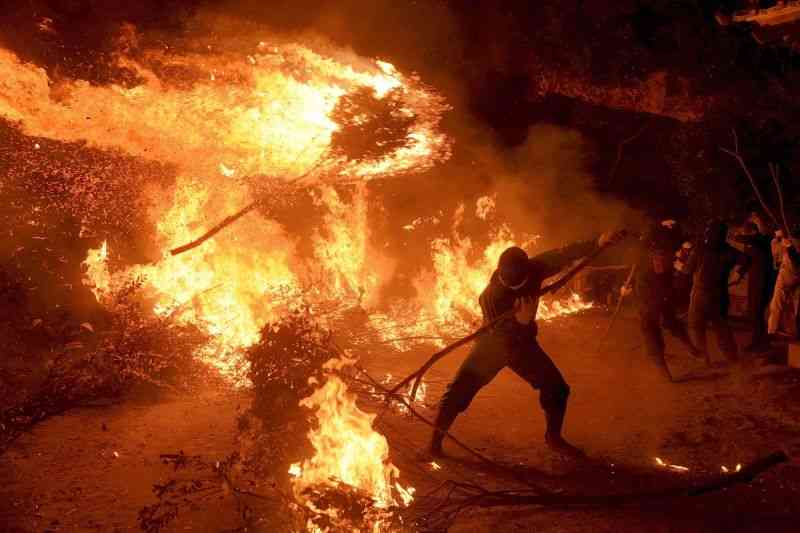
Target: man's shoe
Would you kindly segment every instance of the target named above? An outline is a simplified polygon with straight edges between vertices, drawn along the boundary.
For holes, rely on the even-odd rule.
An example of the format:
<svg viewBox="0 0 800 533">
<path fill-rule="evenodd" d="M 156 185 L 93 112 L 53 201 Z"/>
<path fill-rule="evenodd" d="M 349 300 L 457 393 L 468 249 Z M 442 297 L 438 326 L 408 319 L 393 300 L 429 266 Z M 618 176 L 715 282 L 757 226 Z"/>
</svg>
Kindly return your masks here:
<svg viewBox="0 0 800 533">
<path fill-rule="evenodd" d="M 586 456 L 585 452 L 569 443 L 560 435 L 554 435 L 545 434 L 545 442 L 551 450 L 564 456 L 575 458 L 585 458 Z"/>
</svg>

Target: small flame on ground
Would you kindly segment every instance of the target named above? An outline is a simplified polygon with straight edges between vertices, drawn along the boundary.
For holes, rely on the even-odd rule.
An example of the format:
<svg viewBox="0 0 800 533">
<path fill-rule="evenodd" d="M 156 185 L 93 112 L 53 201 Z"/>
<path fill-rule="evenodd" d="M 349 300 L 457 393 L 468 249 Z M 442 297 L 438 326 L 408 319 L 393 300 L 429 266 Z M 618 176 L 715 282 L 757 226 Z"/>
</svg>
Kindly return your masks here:
<svg viewBox="0 0 800 533">
<path fill-rule="evenodd" d="M 430 463 L 430 465 L 431 469 L 435 471 L 441 470 L 442 468 L 439 464 L 434 461 Z"/>
<path fill-rule="evenodd" d="M 355 396 L 339 377 L 332 375 L 308 397 L 301 400 L 300 405 L 314 410 L 318 426 L 310 431 L 308 437 L 315 450 L 315 455 L 301 464 L 293 464 L 289 471 L 293 478 L 293 485 L 297 501 L 305 502 L 304 489 L 318 485 L 333 486 L 339 481 L 370 494 L 378 508 L 388 508 L 408 505 L 413 499 L 414 487 L 403 487 L 397 480 L 400 474 L 399 469 L 390 462 L 388 441 L 371 427 L 376 415 L 365 413 L 358 408 Z"/>
<path fill-rule="evenodd" d="M 691 469 L 685 466 L 673 464 L 665 461 L 659 457 L 655 457 L 656 464 L 662 467 L 670 469 L 681 472 L 687 472 Z"/>
</svg>

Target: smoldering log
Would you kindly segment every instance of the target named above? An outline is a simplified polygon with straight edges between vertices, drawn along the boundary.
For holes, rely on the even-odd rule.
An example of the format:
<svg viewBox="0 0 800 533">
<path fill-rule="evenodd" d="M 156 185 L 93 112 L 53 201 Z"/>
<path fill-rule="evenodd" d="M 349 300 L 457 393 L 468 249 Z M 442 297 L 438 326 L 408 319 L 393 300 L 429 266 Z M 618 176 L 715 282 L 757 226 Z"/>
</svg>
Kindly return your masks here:
<svg viewBox="0 0 800 533">
<path fill-rule="evenodd" d="M 446 504 L 465 508 L 470 506 L 479 507 L 520 506 L 612 506 L 636 504 L 652 501 L 699 496 L 714 492 L 739 484 L 751 483 L 755 478 L 775 466 L 788 461 L 789 457 L 781 450 L 763 457 L 744 467 L 738 472 L 720 475 L 709 481 L 693 485 L 676 487 L 657 491 L 604 495 L 579 495 L 533 494 L 526 491 L 481 491 L 476 486 L 477 494 L 463 500 Z"/>
</svg>

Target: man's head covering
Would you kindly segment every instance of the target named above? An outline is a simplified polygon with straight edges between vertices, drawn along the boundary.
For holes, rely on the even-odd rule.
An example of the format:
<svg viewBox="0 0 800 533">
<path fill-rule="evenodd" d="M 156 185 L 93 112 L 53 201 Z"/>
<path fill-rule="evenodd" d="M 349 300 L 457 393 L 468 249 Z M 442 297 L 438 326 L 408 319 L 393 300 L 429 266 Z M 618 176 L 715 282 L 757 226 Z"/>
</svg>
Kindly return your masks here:
<svg viewBox="0 0 800 533">
<path fill-rule="evenodd" d="M 727 233 L 728 229 L 727 224 L 719 220 L 712 220 L 706 226 L 703 239 L 705 246 L 712 249 L 718 249 L 724 244 L 727 238 Z"/>
<path fill-rule="evenodd" d="M 642 242 L 651 252 L 660 252 L 671 251 L 676 245 L 674 242 L 674 232 L 671 225 L 665 225 L 662 223 L 653 223 L 645 230 L 642 236 Z"/>
<path fill-rule="evenodd" d="M 517 246 L 506 249 L 500 256 L 498 264 L 498 273 L 500 281 L 505 287 L 512 289 L 519 289 L 526 283 L 530 268 L 530 264 L 528 256 L 526 252 Z"/>
</svg>

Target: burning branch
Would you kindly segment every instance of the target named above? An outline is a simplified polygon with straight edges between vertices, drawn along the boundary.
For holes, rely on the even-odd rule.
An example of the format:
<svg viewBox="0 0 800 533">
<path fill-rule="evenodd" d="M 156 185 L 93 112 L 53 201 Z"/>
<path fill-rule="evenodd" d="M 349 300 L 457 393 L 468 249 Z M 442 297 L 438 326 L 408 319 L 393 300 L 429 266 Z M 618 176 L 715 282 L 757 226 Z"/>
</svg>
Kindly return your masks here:
<svg viewBox="0 0 800 533">
<path fill-rule="evenodd" d="M 170 254 L 174 256 L 199 246 L 222 230 L 253 210 L 258 207 L 260 202 L 256 201 L 248 205 L 238 212 L 232 215 L 227 217 L 217 224 L 204 234 L 198 238 L 186 244 L 170 250 Z"/>
<path fill-rule="evenodd" d="M 201 236 L 190 242 L 170 250 L 170 254 L 174 256 L 182 253 L 197 247 L 213 237 L 222 230 L 257 208 L 266 204 L 266 197 L 260 197 L 232 215 L 228 216 Z M 289 182 L 290 187 L 297 184 L 317 170 L 327 159 L 323 156 L 306 172 Z"/>
<path fill-rule="evenodd" d="M 418 117 L 403 107 L 402 93 L 397 88 L 379 98 L 372 87 L 364 87 L 352 93 L 342 96 L 331 114 L 331 119 L 340 126 L 332 135 L 331 144 L 313 166 L 303 174 L 288 183 L 289 187 L 297 188 L 302 181 L 313 174 L 325 163 L 337 163 L 344 171 L 343 162 L 368 164 L 382 162 L 398 151 L 409 147 L 413 140 L 409 135 L 418 121 Z M 197 239 L 171 250 L 170 254 L 174 256 L 197 247 L 256 208 L 266 204 L 267 197 L 260 197 L 236 213 L 225 218 Z M 316 136 L 298 156 L 303 155 L 316 142 Z M 362 181 L 358 179 L 345 181 Z"/>
<path fill-rule="evenodd" d="M 640 504 L 651 501 L 698 496 L 721 490 L 742 483 L 750 483 L 758 476 L 772 467 L 785 462 L 790 458 L 784 452 L 776 452 L 757 460 L 734 473 L 720 475 L 707 482 L 695 485 L 683 486 L 647 492 L 636 492 L 621 494 L 591 495 L 567 495 L 539 492 L 535 490 L 510 490 L 488 491 L 476 485 L 448 482 L 453 490 L 459 490 L 466 496 L 457 500 L 451 500 L 452 490 L 448 494 L 444 502 L 422 519 L 428 522 L 437 519 L 436 514 L 442 515 L 444 520 L 452 519 L 461 511 L 471 507 L 487 508 L 504 506 L 556 506 L 563 507 L 610 506 Z"/>
</svg>

